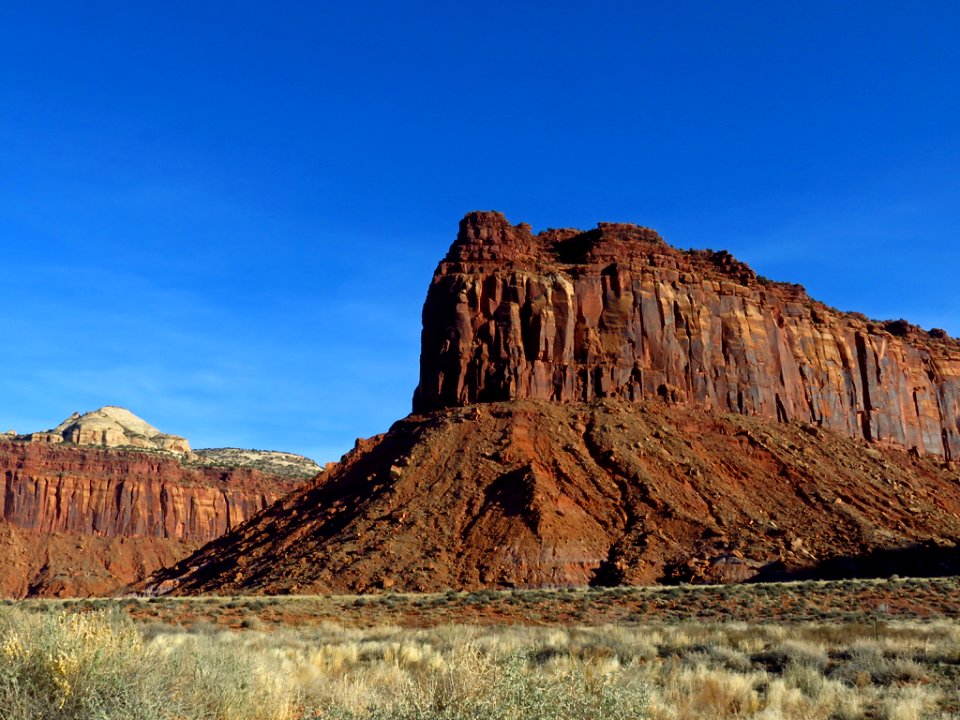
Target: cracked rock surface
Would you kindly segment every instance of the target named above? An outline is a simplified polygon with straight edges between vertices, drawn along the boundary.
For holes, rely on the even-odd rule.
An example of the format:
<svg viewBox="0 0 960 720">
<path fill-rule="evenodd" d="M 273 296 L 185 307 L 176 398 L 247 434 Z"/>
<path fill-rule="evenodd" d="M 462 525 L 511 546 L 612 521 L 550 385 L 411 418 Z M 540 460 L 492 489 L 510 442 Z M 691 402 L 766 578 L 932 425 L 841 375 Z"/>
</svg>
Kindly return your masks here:
<svg viewBox="0 0 960 720">
<path fill-rule="evenodd" d="M 594 231 L 550 230 L 534 235 L 527 225 L 511 226 L 500 213 L 478 212 L 464 217 L 456 240 L 436 271 L 424 306 L 420 382 L 413 401 L 416 410 L 525 398 L 577 403 L 610 396 L 633 400 L 657 397 L 702 408 L 753 415 L 781 421 L 800 420 L 840 432 L 954 459 L 960 458 L 960 344 L 940 331 L 925 332 L 904 321 L 875 322 L 857 314 L 839 312 L 809 298 L 801 286 L 767 281 L 725 252 L 674 250 L 653 231 L 632 225 L 601 223 Z"/>
</svg>

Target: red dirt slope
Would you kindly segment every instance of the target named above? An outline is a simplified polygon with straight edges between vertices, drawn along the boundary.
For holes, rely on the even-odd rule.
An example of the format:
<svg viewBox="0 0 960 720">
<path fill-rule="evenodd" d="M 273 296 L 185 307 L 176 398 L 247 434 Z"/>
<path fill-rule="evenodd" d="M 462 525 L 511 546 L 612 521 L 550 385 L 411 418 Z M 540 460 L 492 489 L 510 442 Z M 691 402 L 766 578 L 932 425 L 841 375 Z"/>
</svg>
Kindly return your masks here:
<svg viewBox="0 0 960 720">
<path fill-rule="evenodd" d="M 566 404 L 527 400 L 437 411 L 399 421 L 388 433 L 358 446 L 318 486 L 296 492 L 174 567 L 159 572 L 138 588 L 149 592 L 200 593 L 360 592 L 383 588 L 398 590 L 667 582 L 684 580 L 735 581 L 815 567 L 824 560 L 928 541 L 950 546 L 960 537 L 960 476 L 954 463 L 883 447 L 800 423 L 778 423 L 744 415 L 709 413 L 655 401 Z"/>
</svg>

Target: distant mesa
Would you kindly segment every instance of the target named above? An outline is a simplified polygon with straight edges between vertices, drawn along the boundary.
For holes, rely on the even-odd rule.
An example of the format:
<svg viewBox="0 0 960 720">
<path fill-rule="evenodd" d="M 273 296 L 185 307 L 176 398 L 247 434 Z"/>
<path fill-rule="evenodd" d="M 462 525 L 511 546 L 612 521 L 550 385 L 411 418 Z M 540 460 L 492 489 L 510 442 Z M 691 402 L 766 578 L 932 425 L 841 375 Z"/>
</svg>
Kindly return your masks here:
<svg viewBox="0 0 960 720">
<path fill-rule="evenodd" d="M 192 451 L 186 438 L 162 432 L 124 408 L 109 406 L 83 414 L 75 413 L 53 429 L 20 435 L 12 432 L 0 434 L 0 578 L 0 597 L 88 596 L 110 594 L 129 583 L 179 559 L 241 523 L 291 491 L 308 484 L 323 471 L 314 461 L 291 453 L 225 448 Z"/>
<path fill-rule="evenodd" d="M 229 468 L 253 468 L 267 475 L 306 479 L 314 477 L 324 470 L 315 461 L 304 456 L 286 452 L 235 448 L 208 448 L 192 450 L 189 441 L 184 437 L 162 432 L 125 408 L 114 406 L 106 406 L 83 414 L 75 412 L 55 428 L 24 434 L 10 431 L 0 434 L 0 440 L 13 440 L 48 445 L 67 445 L 168 452 L 190 465 Z"/>
<path fill-rule="evenodd" d="M 209 467 L 224 467 L 228 468 L 247 467 L 255 469 L 267 475 L 307 479 L 316 476 L 324 470 L 313 460 L 304 456 L 287 452 L 232 448 L 207 448 L 194 451 L 191 455 L 197 464 Z"/>
</svg>

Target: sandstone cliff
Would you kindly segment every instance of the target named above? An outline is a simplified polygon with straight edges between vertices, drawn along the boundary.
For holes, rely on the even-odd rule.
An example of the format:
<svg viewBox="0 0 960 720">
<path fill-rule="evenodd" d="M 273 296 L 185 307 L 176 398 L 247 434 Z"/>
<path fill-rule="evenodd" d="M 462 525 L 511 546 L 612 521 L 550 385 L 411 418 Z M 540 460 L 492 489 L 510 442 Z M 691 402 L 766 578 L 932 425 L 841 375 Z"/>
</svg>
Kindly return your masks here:
<svg viewBox="0 0 960 720">
<path fill-rule="evenodd" d="M 960 457 L 960 344 L 940 331 L 926 333 L 902 321 L 879 323 L 854 314 L 840 313 L 810 299 L 800 286 L 768 282 L 725 252 L 675 250 L 650 229 L 602 222 L 595 231 L 551 230 L 535 235 L 527 225 L 512 226 L 499 213 L 471 213 L 461 222 L 459 236 L 435 273 L 424 308 L 420 381 L 413 403 L 417 412 L 472 403 L 528 398 L 577 403 L 605 397 L 662 399 L 708 409 L 744 413 L 782 421 L 801 420 L 836 431 L 956 459 Z"/>
<path fill-rule="evenodd" d="M 184 466 L 177 454 L 0 440 L 0 544 L 0 596 L 105 594 L 178 559 L 230 529 L 305 482 L 301 477 L 271 475 L 252 468 Z"/>
</svg>

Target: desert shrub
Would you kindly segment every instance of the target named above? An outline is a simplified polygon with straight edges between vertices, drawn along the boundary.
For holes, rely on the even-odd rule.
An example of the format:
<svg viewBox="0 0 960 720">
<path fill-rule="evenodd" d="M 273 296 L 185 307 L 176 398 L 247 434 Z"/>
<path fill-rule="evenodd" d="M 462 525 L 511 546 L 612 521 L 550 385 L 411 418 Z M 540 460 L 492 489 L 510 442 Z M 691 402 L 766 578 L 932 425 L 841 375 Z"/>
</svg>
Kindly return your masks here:
<svg viewBox="0 0 960 720">
<path fill-rule="evenodd" d="M 841 662 L 829 672 L 829 677 L 851 686 L 864 687 L 869 684 L 875 684 L 885 686 L 902 683 L 914 683 L 927 681 L 927 673 L 922 666 L 911 660 L 887 658 L 878 653 L 856 653 Z"/>
<path fill-rule="evenodd" d="M 288 720 L 294 717 L 296 694 L 285 684 L 286 678 L 261 670 L 250 656 L 235 649 L 227 651 L 223 644 L 207 636 L 181 635 L 167 638 L 172 642 L 166 656 L 177 665 L 175 695 L 181 699 L 182 711 L 172 717 L 185 720 Z"/>
<path fill-rule="evenodd" d="M 145 649 L 141 635 L 129 621 L 120 616 L 109 616 L 103 613 L 38 615 L 13 612 L 4 614 L 0 620 L 0 706 L 4 720 L 23 720 L 115 718 L 142 720 L 170 717 L 164 698 L 170 694 L 168 684 L 175 675 L 170 668 L 163 668 L 167 660 Z M 143 673 L 144 663 L 155 671 Z"/>
<path fill-rule="evenodd" d="M 741 653 L 731 648 L 717 645 L 696 644 L 680 650 L 678 654 L 681 660 L 681 664 L 686 667 L 692 667 L 703 666 L 711 669 L 726 670 L 741 673 L 749 673 L 753 668 L 750 659 Z"/>
<path fill-rule="evenodd" d="M 259 617 L 255 615 L 249 615 L 244 617 L 241 623 L 241 627 L 245 629 L 256 630 L 262 629 L 263 624 Z"/>
<path fill-rule="evenodd" d="M 127 720 L 481 720 L 552 720 L 556 718 L 603 720 L 718 720 L 753 717 L 757 720 L 900 720 L 953 716 L 960 624 L 945 620 L 921 623 L 891 623 L 878 634 L 872 626 L 681 623 L 579 627 L 441 625 L 413 629 L 389 625 L 361 628 L 327 621 L 290 627 L 274 618 L 263 624 L 270 632 L 198 631 L 152 619 L 136 627 L 124 616 L 99 611 L 75 614 L 48 611 L 46 602 L 39 614 L 0 604 L 0 720 Z M 181 604 L 181 618 L 196 618 L 206 602 Z M 238 620 L 257 618 L 248 611 Z"/>
<path fill-rule="evenodd" d="M 189 622 L 189 632 L 196 634 L 212 634 L 218 631 L 218 628 L 215 624 L 204 618 L 199 618 Z"/>
<path fill-rule="evenodd" d="M 284 720 L 292 716 L 292 705 L 284 688 L 277 686 L 275 679 L 257 671 L 251 660 L 241 653 L 222 651 L 214 636 L 151 632 L 153 639 L 148 641 L 125 614 L 101 612 L 32 615 L 15 610 L 0 614 L 0 716 L 5 720 L 116 720 Z"/>
<path fill-rule="evenodd" d="M 159 636 L 185 632 L 184 628 L 157 621 L 152 621 L 148 622 L 141 622 L 137 624 L 138 629 L 144 641 L 149 643 Z"/>
<path fill-rule="evenodd" d="M 769 672 L 781 675 L 789 667 L 799 665 L 811 667 L 821 672 L 825 670 L 829 661 L 827 655 L 822 649 L 803 643 L 793 641 L 781 643 L 751 656 L 752 661 L 761 665 Z"/>
</svg>

